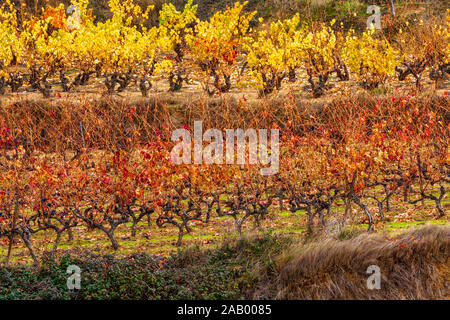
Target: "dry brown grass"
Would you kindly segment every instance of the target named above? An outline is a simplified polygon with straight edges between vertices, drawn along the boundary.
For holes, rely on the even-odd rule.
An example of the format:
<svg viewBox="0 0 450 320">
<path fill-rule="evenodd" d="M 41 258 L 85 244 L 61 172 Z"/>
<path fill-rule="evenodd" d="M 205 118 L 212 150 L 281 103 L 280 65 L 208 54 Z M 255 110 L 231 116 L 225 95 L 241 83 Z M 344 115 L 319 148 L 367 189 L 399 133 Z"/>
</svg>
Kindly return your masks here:
<svg viewBox="0 0 450 320">
<path fill-rule="evenodd" d="M 277 299 L 442 299 L 450 296 L 450 270 L 449 266 L 450 250 L 450 227 L 427 226 L 391 239 L 386 236 L 364 234 L 346 241 L 326 240 L 295 248 L 288 253 L 280 257 L 278 263 L 279 271 Z M 378 265 L 381 270 L 381 290 L 368 290 L 366 283 L 367 279 L 370 275 L 365 272 L 370 265 Z"/>
</svg>

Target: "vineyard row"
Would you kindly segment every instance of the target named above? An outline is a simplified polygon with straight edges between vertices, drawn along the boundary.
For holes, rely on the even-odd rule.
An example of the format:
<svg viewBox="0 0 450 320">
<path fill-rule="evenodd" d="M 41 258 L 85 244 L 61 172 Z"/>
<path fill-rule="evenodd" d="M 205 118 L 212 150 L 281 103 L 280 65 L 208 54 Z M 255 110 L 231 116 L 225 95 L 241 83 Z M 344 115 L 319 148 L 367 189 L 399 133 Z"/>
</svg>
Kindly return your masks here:
<svg viewBox="0 0 450 320">
<path fill-rule="evenodd" d="M 421 21 L 388 38 L 380 31 L 369 30 L 359 35 L 353 30 L 346 31 L 339 22 L 333 21 L 329 24 L 305 24 L 298 13 L 289 19 L 266 23 L 255 18 L 256 12 L 248 13 L 244 11 L 245 2 L 217 12 L 208 20 L 202 21 L 196 17 L 197 7 L 189 0 L 180 12 L 170 3 L 164 4 L 159 14 L 159 25 L 151 28 L 145 27 L 151 7 L 144 9 L 130 1 L 109 0 L 112 17 L 104 22 L 97 22 L 88 8 L 89 0 L 73 0 L 70 8 L 46 6 L 39 14 L 30 15 L 15 7 L 7 0 L 0 8 L 0 95 L 9 87 L 11 92 L 17 92 L 26 84 L 28 91 L 39 91 L 46 97 L 50 97 L 53 85 L 59 85 L 66 92 L 87 84 L 93 75 L 103 79 L 106 93 L 122 92 L 133 83 L 146 97 L 156 79 L 167 79 L 171 91 L 180 91 L 185 83 L 199 83 L 208 94 L 227 92 L 234 86 L 253 85 L 262 97 L 282 88 L 284 79 L 295 82 L 297 69 L 305 74 L 314 96 L 321 96 L 328 90 L 330 78 L 334 76 L 341 81 L 354 80 L 366 89 L 372 89 L 395 77 L 400 81 L 413 79 L 417 87 L 422 87 L 423 76 L 428 72 L 430 79 L 437 81 L 444 79 L 450 71 L 449 63 L 450 51 L 450 15 L 440 24 L 425 24 Z"/>
</svg>

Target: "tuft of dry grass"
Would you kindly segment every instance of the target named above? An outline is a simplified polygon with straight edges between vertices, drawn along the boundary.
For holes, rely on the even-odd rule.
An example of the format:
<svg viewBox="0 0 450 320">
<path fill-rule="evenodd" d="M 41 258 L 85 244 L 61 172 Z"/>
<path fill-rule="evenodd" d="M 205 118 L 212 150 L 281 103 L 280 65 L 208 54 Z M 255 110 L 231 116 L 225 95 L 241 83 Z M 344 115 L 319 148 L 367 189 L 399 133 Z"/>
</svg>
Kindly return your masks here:
<svg viewBox="0 0 450 320">
<path fill-rule="evenodd" d="M 391 239 L 385 235 L 367 234 L 360 235 L 353 239 L 342 241 L 331 239 L 293 248 L 290 252 L 279 257 L 277 266 L 279 270 L 277 299 L 441 299 L 450 296 L 450 272 L 449 268 L 450 248 L 450 227 L 426 226 Z M 366 273 L 367 268 L 372 265 L 380 266 L 381 276 L 381 290 L 371 290 L 367 288 L 367 280 L 370 275 Z"/>
</svg>

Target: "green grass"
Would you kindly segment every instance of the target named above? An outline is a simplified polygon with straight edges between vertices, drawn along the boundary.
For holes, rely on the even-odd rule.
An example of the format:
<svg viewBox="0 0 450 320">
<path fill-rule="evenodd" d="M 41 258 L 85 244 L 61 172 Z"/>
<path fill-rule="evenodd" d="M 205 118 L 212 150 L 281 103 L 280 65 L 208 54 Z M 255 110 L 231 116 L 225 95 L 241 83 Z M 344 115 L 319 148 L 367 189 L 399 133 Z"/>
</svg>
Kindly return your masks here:
<svg viewBox="0 0 450 320">
<path fill-rule="evenodd" d="M 213 247 L 207 249 L 195 244 L 172 252 L 166 259 L 146 253 L 138 253 L 122 249 L 123 257 L 105 252 L 98 256 L 86 251 L 70 252 L 53 257 L 44 257 L 41 267 L 35 268 L 21 264 L 0 267 L 0 299 L 56 299 L 60 300 L 75 299 L 79 300 L 112 299 L 150 299 L 154 300 L 181 299 L 191 300 L 212 299 L 272 299 L 280 294 L 280 279 L 301 287 L 302 292 L 309 292 L 314 296 L 316 288 L 323 288 L 322 292 L 336 299 L 335 292 L 327 291 L 329 278 L 334 278 L 334 273 L 346 273 L 345 277 L 336 277 L 346 282 L 339 287 L 345 292 L 340 292 L 341 298 L 350 297 L 355 298 L 355 291 L 359 292 L 356 297 L 367 299 L 370 292 L 356 289 L 352 291 L 352 286 L 361 286 L 361 282 L 355 270 L 364 271 L 367 265 L 365 259 L 381 259 L 396 279 L 407 269 L 425 268 L 420 274 L 433 281 L 425 281 L 424 286 L 428 288 L 431 282 L 435 287 L 440 285 L 439 278 L 445 276 L 445 270 L 441 273 L 440 264 L 435 268 L 428 268 L 427 263 L 436 265 L 446 254 L 440 248 L 445 245 L 438 241 L 448 234 L 448 229 L 429 228 L 406 233 L 394 238 L 385 235 L 382 244 L 365 236 L 354 239 L 360 234 L 363 224 L 343 229 L 332 242 L 321 242 L 322 237 L 312 237 L 303 242 L 294 231 L 288 233 L 286 229 L 269 230 L 258 235 L 246 236 L 240 239 L 233 235 L 223 239 Z M 70 291 L 66 286 L 68 265 L 77 265 L 82 271 L 81 290 Z M 404 297 L 413 285 L 405 278 L 405 285 L 399 284 L 381 292 L 379 299 L 386 299 L 400 289 L 396 297 Z M 363 255 L 349 259 L 348 250 L 362 252 L 367 249 L 373 255 L 368 258 Z M 399 254 L 399 250 L 409 250 L 409 254 L 402 254 L 410 260 L 400 261 L 391 258 Z M 397 230 L 408 227 L 410 223 L 390 223 Z M 421 288 L 415 288 L 415 298 L 423 298 Z M 397 240 L 402 238 L 397 245 L 389 245 L 390 251 L 385 249 L 387 244 Z M 403 268 L 397 275 L 393 266 Z M 410 240 L 413 234 L 420 235 L 415 241 Z M 434 252 L 432 259 L 423 252 Z M 399 248 L 407 240 L 410 245 Z M 301 227 L 296 233 L 305 231 Z"/>
</svg>

